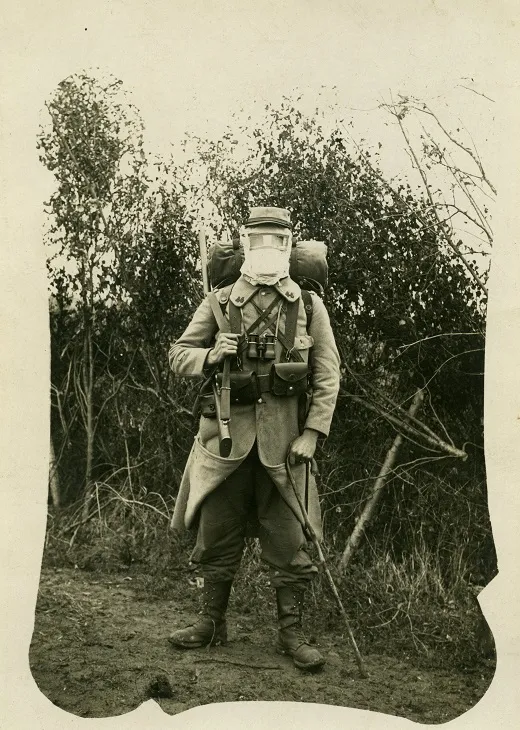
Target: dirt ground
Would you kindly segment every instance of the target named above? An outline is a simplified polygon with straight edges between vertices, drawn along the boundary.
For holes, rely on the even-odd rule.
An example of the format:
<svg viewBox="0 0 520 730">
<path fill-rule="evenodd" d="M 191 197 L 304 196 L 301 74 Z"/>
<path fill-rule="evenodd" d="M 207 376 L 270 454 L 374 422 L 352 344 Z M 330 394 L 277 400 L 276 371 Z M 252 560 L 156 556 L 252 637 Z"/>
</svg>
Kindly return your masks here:
<svg viewBox="0 0 520 730">
<path fill-rule="evenodd" d="M 173 600 L 148 600 L 139 586 L 140 576 L 91 573 L 73 569 L 45 569 L 42 574 L 30 658 L 32 673 L 39 688 L 54 704 L 67 711 L 83 717 L 102 717 L 119 715 L 130 711 L 152 696 L 167 714 L 176 714 L 195 706 L 214 702 L 258 700 L 311 702 L 372 710 L 404 717 L 421 723 L 442 723 L 457 717 L 476 704 L 488 687 L 493 677 L 494 661 L 462 672 L 453 670 L 426 670 L 401 657 L 370 654 L 365 656 L 370 677 L 362 680 L 346 638 L 330 634 L 316 635 L 317 644 L 327 657 L 327 664 L 320 673 L 308 674 L 297 670 L 288 658 L 277 655 L 274 650 L 275 634 L 274 614 L 267 610 L 260 620 L 250 615 L 240 615 L 230 607 L 228 622 L 229 644 L 224 647 L 186 651 L 172 649 L 166 639 L 169 633 L 196 618 L 199 589 L 183 578 L 179 583 L 179 595 Z"/>
</svg>

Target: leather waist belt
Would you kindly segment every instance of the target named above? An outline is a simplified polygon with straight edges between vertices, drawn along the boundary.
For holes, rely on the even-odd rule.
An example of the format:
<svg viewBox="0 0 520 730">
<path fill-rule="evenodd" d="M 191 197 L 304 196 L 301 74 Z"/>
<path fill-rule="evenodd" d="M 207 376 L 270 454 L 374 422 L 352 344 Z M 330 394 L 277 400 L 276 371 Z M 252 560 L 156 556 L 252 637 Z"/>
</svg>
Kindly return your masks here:
<svg viewBox="0 0 520 730">
<path fill-rule="evenodd" d="M 253 371 L 231 371 L 228 389 L 223 387 L 223 373 L 216 373 L 216 385 L 221 396 L 225 391 L 229 396 L 231 404 L 252 404 L 260 400 L 262 395 L 268 392 L 277 397 L 290 397 L 299 396 L 308 390 L 309 382 L 309 372 L 307 363 L 289 362 L 272 363 L 270 373 L 258 374 Z M 206 417 L 214 417 L 216 412 L 215 393 L 200 391 L 196 405 Z M 203 386 L 207 386 L 207 380 Z"/>
<path fill-rule="evenodd" d="M 258 386 L 261 393 L 269 392 L 271 389 L 270 373 L 262 375 L 257 375 Z"/>
</svg>

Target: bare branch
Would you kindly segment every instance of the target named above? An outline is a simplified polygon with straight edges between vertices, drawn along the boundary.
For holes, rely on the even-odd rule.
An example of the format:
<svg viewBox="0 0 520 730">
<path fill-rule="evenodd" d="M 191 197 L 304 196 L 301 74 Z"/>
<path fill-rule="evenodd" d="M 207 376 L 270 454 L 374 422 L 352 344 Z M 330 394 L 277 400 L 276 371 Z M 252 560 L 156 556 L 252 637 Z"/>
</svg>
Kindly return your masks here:
<svg viewBox="0 0 520 730">
<path fill-rule="evenodd" d="M 402 122 L 402 113 L 397 112 L 393 106 L 389 105 L 384 105 L 396 119 L 410 155 L 413 159 L 415 166 L 421 177 L 425 190 L 427 196 L 433 209 L 434 215 L 438 218 L 442 234 L 442 220 L 438 214 L 435 206 L 435 202 L 431 193 L 427 178 L 414 150 L 407 133 Z M 443 235 L 443 239 L 454 252 L 458 258 L 484 293 L 487 295 L 487 288 L 463 255 L 458 245 L 451 240 L 447 235 Z"/>
<path fill-rule="evenodd" d="M 134 385 L 130 386 L 137 390 L 139 390 L 153 394 L 159 401 L 167 403 L 173 406 L 176 412 L 191 416 L 192 416 L 192 412 L 188 409 L 181 405 L 171 397 L 169 393 L 164 390 L 161 394 L 158 390 L 151 387 L 142 385 L 137 382 L 134 377 L 130 376 L 130 380 Z"/>
<path fill-rule="evenodd" d="M 437 115 L 425 104 L 423 108 L 412 105 L 409 107 L 415 109 L 415 110 L 428 115 L 432 117 L 442 131 L 451 142 L 469 155 L 473 160 L 477 166 L 481 174 L 483 182 L 486 182 L 495 195 L 497 194 L 496 188 L 492 184 L 487 177 L 484 170 L 479 156 L 477 152 L 465 146 L 454 137 L 444 126 L 440 121 Z"/>
<path fill-rule="evenodd" d="M 440 371 L 446 364 L 452 360 L 462 356 L 466 354 L 470 354 L 476 352 L 482 352 L 484 348 L 474 348 L 476 349 L 467 350 L 463 352 L 454 354 L 445 360 L 436 370 L 432 376 L 431 376 L 423 387 L 426 388 L 432 381 Z"/>
<path fill-rule="evenodd" d="M 426 441 L 431 446 L 438 450 L 440 449 L 453 456 L 466 460 L 468 455 L 467 453 L 452 446 L 441 439 L 437 436 L 433 436 L 421 431 L 386 411 L 379 405 L 370 403 L 358 396 L 351 395 L 352 400 L 361 404 L 370 410 L 374 411 L 398 429 L 408 436 L 415 436 L 417 439 Z"/>
<path fill-rule="evenodd" d="M 496 102 L 485 94 L 481 92 L 476 91 L 476 90 L 461 84 L 459 84 L 460 87 L 470 91 L 494 103 Z"/>
<path fill-rule="evenodd" d="M 444 433 L 449 443 L 455 448 L 455 444 L 450 436 L 448 431 L 444 424 L 441 420 L 436 411 L 431 398 L 431 393 L 427 389 L 428 397 L 427 401 L 430 408 L 433 414 L 435 419 L 440 426 Z"/>
<path fill-rule="evenodd" d="M 456 332 L 452 333 L 442 333 L 422 338 L 406 345 L 398 346 L 397 349 L 402 350 L 406 350 L 415 345 L 420 344 L 424 342 L 443 337 L 466 336 L 483 336 L 483 333 L 475 332 Z"/>
<path fill-rule="evenodd" d="M 404 410 L 401 405 L 397 404 L 394 400 L 372 383 L 358 374 L 354 372 L 345 361 L 345 366 L 349 373 L 360 386 L 367 396 L 369 391 L 391 406 L 389 411 L 375 401 L 375 405 L 382 410 L 376 410 L 379 414 L 395 412 L 407 422 L 410 421 L 416 428 L 421 430 L 434 441 L 439 444 L 444 443 L 442 439 L 423 422 L 416 418 L 414 414 Z M 424 386 L 423 390 L 427 389 Z"/>
<path fill-rule="evenodd" d="M 123 385 L 129 377 L 131 368 L 136 354 L 135 350 L 130 360 L 130 362 L 123 377 L 119 381 L 116 387 L 114 387 L 114 383 L 115 379 L 107 368 L 107 371 L 110 376 L 112 380 L 112 392 L 106 397 L 101 405 L 98 410 L 98 418 L 94 426 L 94 433 L 96 429 L 99 422 L 99 417 L 110 400 L 116 397 L 120 391 Z"/>
<path fill-rule="evenodd" d="M 456 213 L 450 216 L 452 219 L 457 212 L 465 217 L 477 227 L 481 229 L 485 233 L 489 243 L 493 243 L 493 237 L 491 229 L 487 228 L 487 223 L 481 224 L 466 211 L 462 209 L 458 206 L 454 204 L 448 203 L 439 203 L 435 205 L 437 209 L 445 207 L 448 208 L 454 208 Z"/>
<path fill-rule="evenodd" d="M 342 126 L 350 140 L 352 141 L 365 164 L 370 168 L 372 172 L 394 198 L 399 200 L 408 210 L 412 210 L 411 206 L 386 180 L 382 174 L 375 168 L 370 159 L 355 140 L 351 136 L 344 124 Z M 457 245 L 453 243 L 447 235 L 443 235 L 443 239 L 454 252 L 457 257 L 468 271 L 483 293 L 487 296 L 487 288 L 483 282 L 468 264 L 464 256 Z M 418 211 L 414 211 L 417 216 L 424 224 L 428 228 L 432 227 L 429 222 L 425 221 Z M 439 215 L 434 213 L 438 221 L 441 231 L 444 224 Z M 430 193 L 429 197 L 431 206 L 434 210 L 436 204 Z M 395 111 L 390 112 L 395 116 Z"/>
</svg>

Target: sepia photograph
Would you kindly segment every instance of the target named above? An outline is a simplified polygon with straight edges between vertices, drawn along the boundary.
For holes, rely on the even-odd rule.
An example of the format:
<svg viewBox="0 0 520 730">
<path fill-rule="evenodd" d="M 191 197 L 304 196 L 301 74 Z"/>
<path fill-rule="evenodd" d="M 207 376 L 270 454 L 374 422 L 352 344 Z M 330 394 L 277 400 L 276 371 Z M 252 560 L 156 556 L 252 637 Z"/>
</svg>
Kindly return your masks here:
<svg viewBox="0 0 520 730">
<path fill-rule="evenodd" d="M 359 5 L 297 2 L 148 3 L 128 1 L 83 8 L 50 2 L 32 41 L 45 58 L 33 79 L 31 122 L 24 143 L 34 171 L 28 216 L 33 229 L 39 328 L 38 431 L 42 446 L 33 488 L 34 585 L 24 660 L 35 687 L 57 718 L 129 719 L 152 705 L 157 726 L 195 727 L 197 707 L 218 722 L 220 710 L 243 706 L 252 719 L 284 702 L 283 725 L 312 726 L 317 705 L 358 711 L 358 727 L 436 725 L 471 716 L 494 682 L 499 660 L 493 624 L 478 598 L 502 571 L 491 507 L 488 454 L 498 461 L 495 436 L 488 439 L 490 388 L 498 367 L 487 336 L 503 182 L 497 159 L 503 151 L 503 88 L 489 59 L 508 59 L 498 40 L 509 19 L 483 1 L 457 10 L 443 2 Z"/>
</svg>

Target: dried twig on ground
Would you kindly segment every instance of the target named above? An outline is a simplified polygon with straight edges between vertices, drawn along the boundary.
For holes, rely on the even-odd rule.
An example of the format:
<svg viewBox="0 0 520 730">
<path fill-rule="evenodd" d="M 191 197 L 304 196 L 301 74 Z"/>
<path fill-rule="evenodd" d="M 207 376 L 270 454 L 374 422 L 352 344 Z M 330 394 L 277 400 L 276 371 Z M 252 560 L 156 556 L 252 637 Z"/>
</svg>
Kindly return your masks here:
<svg viewBox="0 0 520 730">
<path fill-rule="evenodd" d="M 243 666 L 249 668 L 257 669 L 274 670 L 280 670 L 284 668 L 283 666 L 279 665 L 255 664 L 250 662 L 231 659 L 224 658 L 208 657 L 204 657 L 202 658 L 193 659 L 194 663 L 211 662 L 234 665 L 239 666 Z"/>
</svg>

